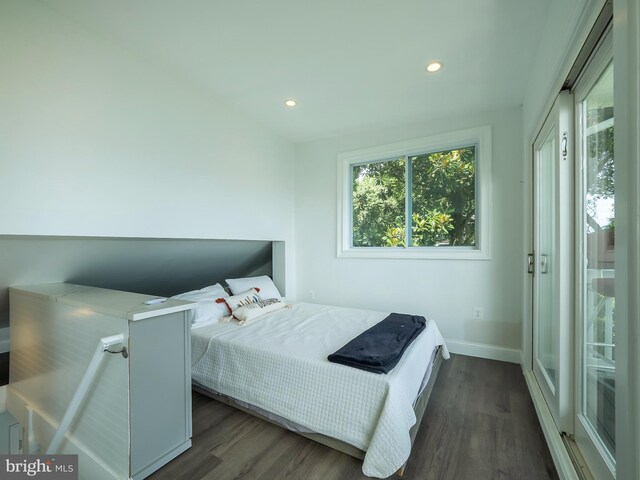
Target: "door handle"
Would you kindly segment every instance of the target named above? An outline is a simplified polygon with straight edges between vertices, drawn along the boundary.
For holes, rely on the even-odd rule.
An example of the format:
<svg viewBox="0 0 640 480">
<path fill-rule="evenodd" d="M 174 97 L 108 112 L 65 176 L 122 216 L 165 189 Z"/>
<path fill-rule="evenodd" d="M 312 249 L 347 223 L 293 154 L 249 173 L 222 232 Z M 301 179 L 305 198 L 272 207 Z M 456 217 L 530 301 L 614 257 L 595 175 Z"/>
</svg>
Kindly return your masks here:
<svg viewBox="0 0 640 480">
<path fill-rule="evenodd" d="M 534 255 L 533 253 L 529 253 L 527 257 L 527 272 L 530 274 L 534 274 L 535 266 Z"/>
<path fill-rule="evenodd" d="M 544 254 L 540 254 L 540 273 L 543 274 L 547 274 L 548 272 L 548 255 Z"/>
</svg>

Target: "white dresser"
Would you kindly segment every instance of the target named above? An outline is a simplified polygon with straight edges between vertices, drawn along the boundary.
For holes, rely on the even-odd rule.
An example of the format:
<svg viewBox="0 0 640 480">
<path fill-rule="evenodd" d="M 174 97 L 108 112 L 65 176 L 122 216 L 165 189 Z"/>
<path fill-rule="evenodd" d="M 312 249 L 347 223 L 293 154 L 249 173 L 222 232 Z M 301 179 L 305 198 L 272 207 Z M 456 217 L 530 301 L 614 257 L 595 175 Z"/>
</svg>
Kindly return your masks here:
<svg viewBox="0 0 640 480">
<path fill-rule="evenodd" d="M 24 427 L 24 453 L 45 453 L 52 440 L 93 357 L 98 355 L 100 339 L 121 335 L 122 342 L 109 349 L 116 352 L 126 347 L 128 355 L 104 352 L 94 378 L 56 453 L 78 453 L 80 479 L 143 479 L 191 446 L 190 311 L 196 304 L 170 299 L 161 304 L 145 305 L 152 296 L 63 283 L 10 288 L 10 330 L 11 352 L 10 381 L 7 392 L 7 408 Z"/>
</svg>

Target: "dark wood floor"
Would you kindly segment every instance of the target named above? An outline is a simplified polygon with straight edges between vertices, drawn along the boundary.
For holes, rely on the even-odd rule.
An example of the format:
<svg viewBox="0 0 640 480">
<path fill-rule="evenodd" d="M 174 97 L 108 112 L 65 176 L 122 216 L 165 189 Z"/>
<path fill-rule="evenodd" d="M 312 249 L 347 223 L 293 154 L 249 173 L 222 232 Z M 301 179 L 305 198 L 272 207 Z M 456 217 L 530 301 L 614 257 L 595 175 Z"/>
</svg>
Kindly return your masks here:
<svg viewBox="0 0 640 480">
<path fill-rule="evenodd" d="M 443 363 L 409 461 L 404 477 L 409 480 L 524 479 L 556 479 L 557 475 L 536 416 L 521 370 L 518 365 L 457 355 L 452 355 L 451 359 Z M 151 480 L 219 480 L 242 479 L 269 480 L 289 479 L 294 480 L 358 480 L 367 478 L 362 474 L 360 461 L 194 392 L 193 397 L 193 447 L 151 476 Z"/>
</svg>

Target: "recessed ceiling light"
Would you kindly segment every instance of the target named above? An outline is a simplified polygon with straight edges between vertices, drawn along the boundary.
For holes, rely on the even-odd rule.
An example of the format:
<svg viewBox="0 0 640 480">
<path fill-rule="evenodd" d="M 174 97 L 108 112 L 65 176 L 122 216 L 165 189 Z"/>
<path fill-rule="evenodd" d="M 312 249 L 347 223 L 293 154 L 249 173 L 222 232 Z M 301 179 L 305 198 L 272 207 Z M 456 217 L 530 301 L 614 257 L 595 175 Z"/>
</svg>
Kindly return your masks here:
<svg viewBox="0 0 640 480">
<path fill-rule="evenodd" d="M 436 62 L 432 62 L 427 65 L 426 70 L 431 73 L 433 73 L 439 71 L 442 67 L 443 66 L 441 62 L 434 61 Z"/>
<path fill-rule="evenodd" d="M 292 99 L 288 99 L 283 103 L 288 107 L 295 107 L 297 104 L 296 100 Z"/>
</svg>

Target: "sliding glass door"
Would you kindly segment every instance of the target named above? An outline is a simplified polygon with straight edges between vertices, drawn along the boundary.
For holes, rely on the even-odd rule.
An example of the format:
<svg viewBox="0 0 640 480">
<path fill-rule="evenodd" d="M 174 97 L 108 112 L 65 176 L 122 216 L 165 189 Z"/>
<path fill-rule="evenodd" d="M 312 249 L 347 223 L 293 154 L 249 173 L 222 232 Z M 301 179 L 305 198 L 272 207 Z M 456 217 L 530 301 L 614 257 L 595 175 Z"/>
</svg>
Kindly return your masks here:
<svg viewBox="0 0 640 480">
<path fill-rule="evenodd" d="M 573 217 L 573 165 L 572 132 L 573 96 L 567 92 L 562 92 L 558 97 L 534 144 L 533 166 L 534 180 L 534 249 L 532 265 L 533 283 L 533 371 L 559 432 L 573 433 L 573 320 L 573 237 L 572 233 Z"/>
<path fill-rule="evenodd" d="M 576 409 L 576 442 L 597 479 L 615 478 L 615 396 L 616 392 L 615 371 L 616 366 L 615 343 L 615 267 L 614 263 L 615 233 L 614 146 L 613 64 L 610 38 L 606 38 L 596 53 L 575 89 L 579 160 L 577 172 L 577 257 L 578 369 L 577 374 L 578 395 Z"/>
<path fill-rule="evenodd" d="M 615 480 L 616 432 L 616 365 L 615 230 L 614 135 L 615 125 L 612 39 L 610 31 L 605 32 L 570 92 L 564 91 L 559 94 L 533 145 L 533 250 L 529 260 L 529 270 L 533 275 L 533 372 L 559 433 L 565 433 L 573 449 L 574 441 L 595 479 Z"/>
</svg>

